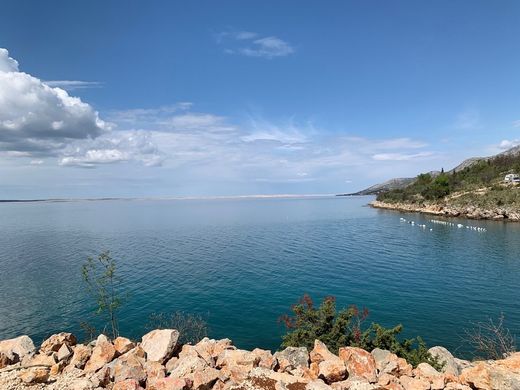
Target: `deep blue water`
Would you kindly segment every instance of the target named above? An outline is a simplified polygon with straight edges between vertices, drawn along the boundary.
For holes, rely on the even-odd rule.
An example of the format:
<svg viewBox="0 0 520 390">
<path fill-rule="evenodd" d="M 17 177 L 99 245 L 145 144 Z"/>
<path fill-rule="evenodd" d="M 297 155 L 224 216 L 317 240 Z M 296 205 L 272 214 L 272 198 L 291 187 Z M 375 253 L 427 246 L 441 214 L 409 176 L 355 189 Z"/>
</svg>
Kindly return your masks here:
<svg viewBox="0 0 520 390">
<path fill-rule="evenodd" d="M 276 320 L 304 293 L 309 293 L 317 300 L 327 295 L 336 295 L 339 307 L 355 303 L 370 308 L 370 319 L 388 326 L 403 323 L 406 336 L 421 335 L 430 345 L 439 344 L 462 353 L 466 350 L 461 339 L 463 329 L 503 312 L 513 333 L 520 334 L 520 224 L 479 221 L 454 221 L 488 228 L 484 233 L 428 223 L 430 216 L 407 215 L 365 207 L 371 197 L 348 198 L 131 201 L 90 201 L 55 203 L 0 204 L 0 339 L 29 333 L 37 342 L 53 332 L 68 330 L 81 334 L 79 321 L 90 318 L 94 305 L 82 282 L 80 268 L 87 256 L 109 248 L 118 261 L 124 290 L 128 297 L 120 315 L 123 334 L 133 337 L 142 335 L 150 313 L 182 310 L 207 315 L 212 337 L 229 337 L 240 347 L 278 348 L 283 330 Z M 432 232 L 399 221 L 402 216 L 433 227 Z"/>
</svg>

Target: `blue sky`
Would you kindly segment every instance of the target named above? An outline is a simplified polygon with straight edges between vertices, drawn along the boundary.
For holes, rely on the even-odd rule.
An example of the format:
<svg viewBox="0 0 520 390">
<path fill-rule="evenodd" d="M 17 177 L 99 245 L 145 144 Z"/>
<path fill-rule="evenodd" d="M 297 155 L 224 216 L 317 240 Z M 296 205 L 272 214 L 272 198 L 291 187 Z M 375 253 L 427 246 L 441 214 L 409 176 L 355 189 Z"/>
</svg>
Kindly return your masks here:
<svg viewBox="0 0 520 390">
<path fill-rule="evenodd" d="M 413 176 L 421 172 L 453 166 L 466 157 L 494 154 L 520 142 L 520 3 L 516 1 L 407 1 L 255 2 L 91 1 L 85 2 L 4 0 L 0 5 L 0 63 L 0 198 L 123 196 L 195 196 L 294 193 L 304 194 L 350 192 L 393 177 Z"/>
</svg>

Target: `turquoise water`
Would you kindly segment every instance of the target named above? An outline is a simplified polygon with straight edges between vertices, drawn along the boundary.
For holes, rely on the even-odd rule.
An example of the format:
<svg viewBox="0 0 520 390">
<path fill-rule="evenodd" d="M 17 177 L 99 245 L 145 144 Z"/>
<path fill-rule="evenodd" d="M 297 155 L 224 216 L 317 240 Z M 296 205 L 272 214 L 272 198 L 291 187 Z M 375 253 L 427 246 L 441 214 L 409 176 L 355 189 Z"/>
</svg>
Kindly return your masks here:
<svg viewBox="0 0 520 390">
<path fill-rule="evenodd" d="M 29 333 L 37 342 L 55 331 L 69 330 L 81 334 L 78 321 L 89 318 L 94 307 L 84 288 L 80 268 L 86 257 L 109 248 L 118 260 L 127 301 L 121 313 L 121 332 L 134 338 L 142 335 L 150 313 L 183 310 L 207 315 L 212 337 L 229 337 L 240 347 L 278 348 L 283 330 L 276 319 L 306 292 L 318 299 L 326 295 L 336 295 L 339 305 L 356 304 L 370 308 L 371 319 L 389 326 L 403 322 L 406 336 L 422 335 L 429 344 L 440 344 L 463 354 L 466 350 L 461 340 L 464 328 L 504 311 L 511 331 L 520 335 L 520 225 L 485 221 L 455 221 L 488 229 L 485 233 L 428 223 L 432 217 L 411 214 L 407 215 L 365 207 L 371 197 L 336 198 L 252 199 L 141 201 L 90 201 L 55 203 L 0 204 L 0 339 Z M 432 232 L 399 221 L 402 216 L 433 227 Z"/>
</svg>

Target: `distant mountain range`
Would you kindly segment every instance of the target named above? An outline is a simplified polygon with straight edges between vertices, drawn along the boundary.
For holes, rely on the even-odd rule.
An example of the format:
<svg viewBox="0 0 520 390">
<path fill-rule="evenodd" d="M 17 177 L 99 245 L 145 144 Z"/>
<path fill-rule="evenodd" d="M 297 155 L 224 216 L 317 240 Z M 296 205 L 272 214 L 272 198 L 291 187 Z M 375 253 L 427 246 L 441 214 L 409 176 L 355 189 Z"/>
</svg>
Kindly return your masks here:
<svg viewBox="0 0 520 390">
<path fill-rule="evenodd" d="M 398 189 L 402 189 L 413 183 L 416 179 L 416 177 L 412 178 L 397 178 L 391 179 L 382 183 L 376 184 L 360 191 L 354 193 L 338 194 L 338 196 L 347 196 L 370 195 L 377 195 L 383 192 Z M 520 145 L 519 145 L 500 153 L 492 156 L 484 157 L 474 157 L 465 160 L 447 173 L 459 172 L 471 166 L 480 161 L 485 161 L 504 156 L 516 156 L 520 155 Z M 439 171 L 431 171 L 429 175 L 435 176 L 439 174 Z"/>
</svg>

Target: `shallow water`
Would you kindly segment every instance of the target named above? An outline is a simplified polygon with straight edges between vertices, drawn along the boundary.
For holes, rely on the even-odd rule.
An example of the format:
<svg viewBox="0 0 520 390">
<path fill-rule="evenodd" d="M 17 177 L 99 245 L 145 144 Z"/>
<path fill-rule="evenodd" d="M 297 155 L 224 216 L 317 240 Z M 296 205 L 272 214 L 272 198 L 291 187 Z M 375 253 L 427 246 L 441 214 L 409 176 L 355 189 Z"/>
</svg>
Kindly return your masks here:
<svg viewBox="0 0 520 390">
<path fill-rule="evenodd" d="M 80 267 L 87 257 L 109 248 L 118 261 L 127 300 L 120 315 L 122 333 L 132 337 L 141 336 L 150 313 L 183 310 L 207 315 L 212 337 L 229 337 L 242 348 L 262 347 L 277 349 L 283 330 L 276 320 L 305 292 L 318 299 L 326 295 L 336 295 L 340 307 L 353 303 L 370 308 L 370 319 L 388 326 L 403 323 L 406 336 L 422 335 L 429 345 L 440 344 L 464 354 L 467 350 L 462 341 L 463 329 L 503 312 L 513 333 L 520 334 L 520 225 L 486 221 L 453 221 L 488 229 L 484 233 L 429 223 L 433 217 L 392 212 L 364 207 L 372 198 L 368 197 L 293 199 L 242 199 L 143 201 L 90 201 L 55 203 L 0 204 L 0 339 L 28 333 L 37 341 L 54 332 L 68 330 L 81 334 L 79 321 L 90 318 L 94 307 L 81 279 Z M 428 230 L 399 221 L 401 217 L 427 224 Z"/>
</svg>

